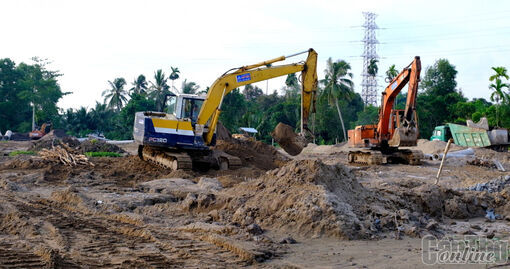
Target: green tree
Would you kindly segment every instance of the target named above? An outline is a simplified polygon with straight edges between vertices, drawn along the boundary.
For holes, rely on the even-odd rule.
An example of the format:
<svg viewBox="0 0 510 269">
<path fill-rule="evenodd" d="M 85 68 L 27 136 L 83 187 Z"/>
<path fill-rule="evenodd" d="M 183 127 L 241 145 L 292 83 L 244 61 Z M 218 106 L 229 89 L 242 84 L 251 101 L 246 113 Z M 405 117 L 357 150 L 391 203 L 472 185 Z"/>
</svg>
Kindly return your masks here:
<svg viewBox="0 0 510 269">
<path fill-rule="evenodd" d="M 345 140 L 347 137 L 346 131 L 342 114 L 340 109 L 338 99 L 350 99 L 353 93 L 353 84 L 352 80 L 353 75 L 350 71 L 351 67 L 350 64 L 343 60 L 333 62 L 330 57 L 327 61 L 327 67 L 325 71 L 325 79 L 321 81 L 324 85 L 324 89 L 322 93 L 321 97 L 327 99 L 329 104 L 335 106 L 337 110 L 338 116 L 341 122 L 343 133 L 343 139 Z"/>
<path fill-rule="evenodd" d="M 357 115 L 357 119 L 359 119 L 355 122 L 355 126 L 362 125 L 377 124 L 379 115 L 379 107 L 376 107 L 372 105 L 367 105 L 369 106 L 365 106 L 363 110 L 358 112 Z"/>
<path fill-rule="evenodd" d="M 499 107 L 501 106 L 501 102 L 508 104 L 509 102 L 509 95 L 502 89 L 509 89 L 510 85 L 506 83 L 503 83 L 500 78 L 495 78 L 495 83 L 490 83 L 489 88 L 494 91 L 493 92 L 490 97 L 491 101 L 495 101 L 497 103 L 496 110 L 496 122 L 499 127 L 500 125 Z"/>
<path fill-rule="evenodd" d="M 247 105 L 246 104 L 246 100 L 242 94 L 240 93 L 239 89 L 235 89 L 228 94 L 224 97 L 221 109 L 222 111 L 220 115 L 220 120 L 226 128 L 227 128 L 231 131 L 237 131 L 240 126 L 241 119 L 246 112 Z"/>
<path fill-rule="evenodd" d="M 172 82 L 172 89 L 175 89 L 174 85 L 174 81 L 180 77 L 180 70 L 176 67 L 171 67 L 171 71 L 172 70 L 170 74 L 169 78 Z"/>
<path fill-rule="evenodd" d="M 149 96 L 155 101 L 156 105 L 156 110 L 160 112 L 164 104 L 163 103 L 167 94 L 170 94 L 169 87 L 167 84 L 167 79 L 165 76 L 164 72 L 160 69 L 155 72 L 154 77 L 154 82 L 150 81 L 151 86 Z"/>
<path fill-rule="evenodd" d="M 420 84 L 422 91 L 418 96 L 417 101 L 417 106 L 419 122 L 420 135 L 428 138 L 435 126 L 450 122 L 455 121 L 456 117 L 455 105 L 460 102 L 464 102 L 467 100 L 457 88 L 456 77 L 457 72 L 454 65 L 450 64 L 448 60 L 444 59 L 439 59 L 431 66 L 426 69 L 425 75 Z"/>
<path fill-rule="evenodd" d="M 146 93 L 148 88 L 148 84 L 146 80 L 146 77 L 142 74 L 141 74 L 131 83 L 133 86 L 130 90 L 130 94 L 144 94 Z"/>
<path fill-rule="evenodd" d="M 507 69 L 504 67 L 492 67 L 496 74 L 490 76 L 489 80 L 492 81 L 493 81 L 499 78 L 500 80 L 503 77 L 507 79 L 507 80 L 509 79 L 509 75 L 507 73 Z"/>
<path fill-rule="evenodd" d="M 378 71 L 378 64 L 377 66 L 378 60 L 374 58 L 375 59 L 370 59 L 369 66 L 368 64 L 367 70 L 368 74 L 374 77 L 377 75 Z"/>
<path fill-rule="evenodd" d="M 97 132 L 98 133 L 104 133 L 109 130 L 111 126 L 110 123 L 112 117 L 113 117 L 114 113 L 110 110 L 108 108 L 106 104 L 101 104 L 100 102 L 96 102 L 95 107 L 91 109 L 88 113 L 92 123 L 91 129 Z"/>
<path fill-rule="evenodd" d="M 243 93 L 244 95 L 247 100 L 252 101 L 256 99 L 260 96 L 263 95 L 263 90 L 258 87 L 251 84 L 248 84 L 244 86 Z"/>
<path fill-rule="evenodd" d="M 189 83 L 186 78 L 182 83 L 181 87 L 181 91 L 182 93 L 191 94 L 196 94 L 200 86 L 196 84 L 197 83 L 190 81 Z"/>
<path fill-rule="evenodd" d="M 287 97 L 294 97 L 299 94 L 300 94 L 300 85 L 297 77 L 295 73 L 290 73 L 292 74 L 288 74 L 285 81 L 285 87 L 282 89 Z"/>
<path fill-rule="evenodd" d="M 388 69 L 385 74 L 386 74 L 386 76 L 385 81 L 389 83 L 390 82 L 397 76 L 398 76 L 399 72 L 396 69 L 395 65 L 393 63 Z"/>
<path fill-rule="evenodd" d="M 110 85 L 110 89 L 103 91 L 102 96 L 104 96 L 104 102 L 107 103 L 109 108 L 113 108 L 118 112 L 120 111 L 124 103 L 128 101 L 126 97 L 127 93 L 124 89 L 126 82 L 124 78 L 117 78 L 112 82 L 113 81 L 108 81 Z"/>
<path fill-rule="evenodd" d="M 17 107 L 14 112 L 22 113 L 27 110 L 33 112 L 35 122 L 46 122 L 55 120 L 58 116 L 58 110 L 57 103 L 62 97 L 68 93 L 62 92 L 57 80 L 61 75 L 58 71 L 52 71 L 47 69 L 46 67 L 49 61 L 35 57 L 31 59 L 35 62 L 32 65 L 21 63 L 17 68 L 22 76 L 18 79 L 16 88 L 17 96 L 24 105 L 21 107 Z M 27 120 L 32 121 L 32 113 L 30 113 Z"/>
</svg>

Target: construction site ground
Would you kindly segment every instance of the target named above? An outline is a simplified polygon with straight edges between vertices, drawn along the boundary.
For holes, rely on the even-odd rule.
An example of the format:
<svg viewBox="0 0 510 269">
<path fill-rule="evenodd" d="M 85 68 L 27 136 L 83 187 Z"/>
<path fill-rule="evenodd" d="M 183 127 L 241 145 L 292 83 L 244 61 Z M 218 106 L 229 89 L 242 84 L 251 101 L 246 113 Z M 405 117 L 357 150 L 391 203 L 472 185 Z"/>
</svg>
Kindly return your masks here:
<svg viewBox="0 0 510 269">
<path fill-rule="evenodd" d="M 425 266 L 422 262 L 421 238 L 429 234 L 441 238 L 474 234 L 507 241 L 510 231 L 510 185 L 505 185 L 505 179 L 510 173 L 491 167 L 469 165 L 466 158 L 447 159 L 439 185 L 433 184 L 441 161 L 425 160 L 422 165 L 413 166 L 397 164 L 371 166 L 347 164 L 347 145 L 319 146 L 310 143 L 301 154 L 293 157 L 260 142 L 229 140 L 219 142 L 217 148 L 241 158 L 244 166 L 240 169 L 223 171 L 172 171 L 141 161 L 136 155 L 136 144 L 120 145 L 127 152 L 121 157 L 95 157 L 88 159 L 93 165 L 69 166 L 33 155 L 7 156 L 11 151 L 33 149 L 32 141 L 0 141 L 0 267 L 11 268 L 235 268 L 445 268 L 444 265 Z M 475 149 L 475 157 L 488 160 L 497 159 L 508 172 L 510 168 L 510 153 L 501 153 L 486 149 Z M 445 143 L 420 140 L 418 148 L 428 154 L 441 153 Z M 499 190 L 489 192 L 472 190 L 474 185 L 497 180 Z M 446 268 L 487 268 L 486 265 L 459 265 Z M 491 208 L 499 218 L 490 221 L 484 216 Z"/>
</svg>

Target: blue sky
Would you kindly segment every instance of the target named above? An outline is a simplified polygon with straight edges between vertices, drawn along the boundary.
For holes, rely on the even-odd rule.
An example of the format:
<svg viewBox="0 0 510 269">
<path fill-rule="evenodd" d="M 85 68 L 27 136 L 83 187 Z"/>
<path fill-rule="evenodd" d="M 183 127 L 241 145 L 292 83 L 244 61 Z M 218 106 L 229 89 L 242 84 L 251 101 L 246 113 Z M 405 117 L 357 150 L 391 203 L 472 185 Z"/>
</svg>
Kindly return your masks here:
<svg viewBox="0 0 510 269">
<path fill-rule="evenodd" d="M 313 47 L 319 54 L 319 77 L 322 78 L 327 58 L 344 59 L 351 63 L 356 91 L 361 92 L 362 53 L 363 47 L 360 41 L 363 37 L 363 11 L 378 13 L 376 22 L 381 29 L 376 32 L 380 43 L 377 50 L 380 57 L 380 92 L 385 85 L 382 73 L 393 63 L 400 70 L 411 62 L 415 55 L 421 56 L 423 69 L 442 57 L 456 65 L 458 86 L 468 98 L 489 97 L 488 80 L 492 66 L 510 66 L 510 1 L 329 1 L 322 0 L 310 1 L 106 1 L 68 1 L 20 0 L 0 2 L 2 34 L 0 45 L 0 58 L 10 58 L 17 62 L 30 62 L 30 57 L 37 56 L 50 59 L 53 63 L 49 66 L 64 73 L 60 80 L 63 90 L 74 92 L 62 99 L 59 105 L 64 108 L 93 107 L 96 100 L 102 101 L 101 92 L 108 87 L 108 80 L 123 76 L 130 83 L 139 73 L 151 78 L 157 69 L 162 69 L 168 74 L 172 65 L 181 69 L 181 79 L 174 84 L 179 88 L 183 80 L 195 81 L 204 89 L 228 69 L 298 52 Z M 282 88 L 284 79 L 275 79 L 268 82 L 270 92 Z M 267 83 L 258 84 L 265 92 Z M 299 61 L 303 58 L 290 58 L 290 62 Z"/>
</svg>

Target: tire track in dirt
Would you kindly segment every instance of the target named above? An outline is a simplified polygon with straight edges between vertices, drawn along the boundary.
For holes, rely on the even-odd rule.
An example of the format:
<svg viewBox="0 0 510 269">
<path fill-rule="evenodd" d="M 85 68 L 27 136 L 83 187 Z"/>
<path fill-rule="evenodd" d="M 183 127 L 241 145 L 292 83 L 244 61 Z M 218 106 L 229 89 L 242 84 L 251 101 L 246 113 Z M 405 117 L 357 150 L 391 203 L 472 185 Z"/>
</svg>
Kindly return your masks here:
<svg viewBox="0 0 510 269">
<path fill-rule="evenodd" d="M 236 267 L 247 264 L 235 254 L 213 244 L 204 241 L 192 234 L 166 228 L 129 223 L 125 221 L 119 221 L 97 214 L 82 213 L 78 210 L 69 211 L 65 208 L 70 206 L 47 199 L 41 199 L 28 201 L 19 199 L 8 193 L 0 193 L 0 200 L 9 201 L 10 207 L 16 209 L 15 213 L 23 220 L 35 220 L 50 224 L 54 227 L 54 231 L 48 234 L 40 234 L 26 237 L 7 233 L 11 238 L 18 239 L 30 249 L 41 245 L 47 248 L 54 249 L 47 242 L 53 240 L 57 242 L 57 258 L 46 258 L 28 250 L 20 249 L 4 244 L 0 244 L 0 267 L 38 267 L 52 263 L 54 267 L 75 267 L 71 265 L 80 267 L 103 268 L 128 267 L 165 268 L 199 267 L 203 266 Z M 64 265 L 63 260 L 68 261 Z"/>
</svg>

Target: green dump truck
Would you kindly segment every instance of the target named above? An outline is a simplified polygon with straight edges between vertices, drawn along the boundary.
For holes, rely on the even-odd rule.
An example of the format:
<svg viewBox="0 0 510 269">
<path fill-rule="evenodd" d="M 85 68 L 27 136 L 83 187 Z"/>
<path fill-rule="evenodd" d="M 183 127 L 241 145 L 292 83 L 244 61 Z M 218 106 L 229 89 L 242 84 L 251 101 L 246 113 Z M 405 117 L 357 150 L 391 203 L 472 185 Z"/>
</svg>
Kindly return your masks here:
<svg viewBox="0 0 510 269">
<path fill-rule="evenodd" d="M 431 141 L 438 140 L 447 142 L 449 138 L 453 138 L 455 144 L 467 147 L 484 147 L 491 148 L 498 151 L 507 151 L 509 145 L 508 130 L 504 129 L 497 129 L 489 130 L 482 128 L 471 127 L 452 123 L 447 123 L 446 125 L 436 126 L 430 139 Z"/>
</svg>

